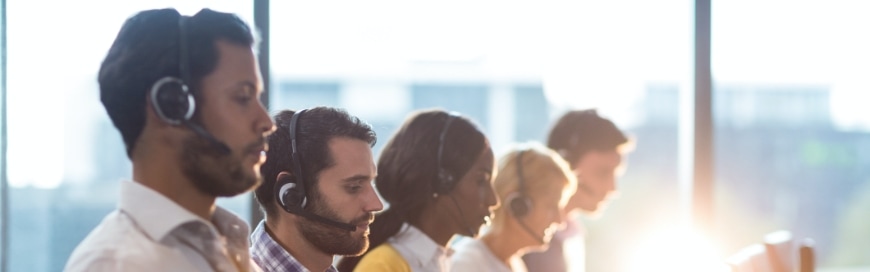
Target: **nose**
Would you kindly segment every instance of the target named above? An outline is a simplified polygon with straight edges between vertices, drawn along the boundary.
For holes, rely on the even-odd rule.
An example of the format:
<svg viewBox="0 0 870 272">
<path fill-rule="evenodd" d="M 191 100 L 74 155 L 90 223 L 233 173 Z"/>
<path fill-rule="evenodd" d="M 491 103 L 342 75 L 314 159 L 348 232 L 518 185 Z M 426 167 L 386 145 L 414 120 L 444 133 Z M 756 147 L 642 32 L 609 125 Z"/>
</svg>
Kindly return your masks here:
<svg viewBox="0 0 870 272">
<path fill-rule="evenodd" d="M 377 195 L 374 190 L 373 187 L 369 187 L 369 189 L 364 201 L 365 201 L 365 211 L 368 212 L 376 212 L 380 211 L 384 209 L 383 203 Z"/>
<path fill-rule="evenodd" d="M 495 192 L 494 188 L 492 185 L 492 183 L 488 183 L 488 184 L 483 191 L 484 196 L 483 198 L 485 201 L 486 206 L 492 208 L 497 207 L 500 205 L 500 201 L 498 197 Z"/>
<path fill-rule="evenodd" d="M 276 129 L 275 125 L 273 121 L 269 115 L 261 101 L 259 103 L 259 107 L 254 125 L 254 129 L 259 133 L 261 133 L 264 137 L 269 135 L 275 131 Z"/>
</svg>

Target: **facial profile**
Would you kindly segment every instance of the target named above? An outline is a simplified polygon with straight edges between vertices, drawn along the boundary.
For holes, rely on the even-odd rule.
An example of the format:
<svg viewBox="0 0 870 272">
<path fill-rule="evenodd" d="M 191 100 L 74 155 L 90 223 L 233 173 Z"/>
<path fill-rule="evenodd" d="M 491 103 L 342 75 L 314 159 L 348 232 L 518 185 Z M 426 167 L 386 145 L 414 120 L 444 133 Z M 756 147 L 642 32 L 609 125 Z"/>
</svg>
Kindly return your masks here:
<svg viewBox="0 0 870 272">
<path fill-rule="evenodd" d="M 539 249 L 545 249 L 560 225 L 562 220 L 561 212 L 564 205 L 560 205 L 560 201 L 561 191 L 554 191 L 551 198 L 542 198 L 532 199 L 534 204 L 532 209 L 524 220 L 528 222 L 533 232 L 543 239 L 543 243 L 539 245 Z"/>
<path fill-rule="evenodd" d="M 352 224 L 357 226 L 355 230 L 351 232 L 330 226 L 302 217 L 296 223 L 302 234 L 308 241 L 322 251 L 329 254 L 347 256 L 357 256 L 365 252 L 369 245 L 369 226 L 374 219 L 374 212 L 382 210 L 383 206 L 374 191 L 372 181 L 376 174 L 376 169 L 369 144 L 364 141 L 343 137 L 338 137 L 330 140 L 329 145 L 334 164 L 320 172 L 316 188 L 310 192 L 310 206 L 306 207 L 310 212 L 334 221 Z"/>
<path fill-rule="evenodd" d="M 592 216 L 600 214 L 610 199 L 616 195 L 616 180 L 622 169 L 622 155 L 616 150 L 610 151 L 590 151 L 581 158 L 574 167 L 574 172 L 577 176 L 578 182 L 577 191 L 570 201 L 568 205 L 571 209 L 578 209 Z"/>
<path fill-rule="evenodd" d="M 216 43 L 219 57 L 215 69 L 202 79 L 197 98 L 198 112 L 193 118 L 216 138 L 231 149 L 229 154 L 223 153 L 205 138 L 190 132 L 183 138 L 180 155 L 183 173 L 193 181 L 195 187 L 205 193 L 215 196 L 234 196 L 256 187 L 261 181 L 259 167 L 265 160 L 264 152 L 267 148 L 265 137 L 274 130 L 274 126 L 263 105 L 259 100 L 261 81 L 256 59 L 252 49 L 248 46 L 233 44 L 219 39 Z"/>
<path fill-rule="evenodd" d="M 478 235 L 481 226 L 488 223 L 492 213 L 492 209 L 498 205 L 498 198 L 495 193 L 492 184 L 495 173 L 495 162 L 492 150 L 487 143 L 483 151 L 466 174 L 459 180 L 450 194 L 448 200 L 456 203 L 448 203 L 445 208 L 455 214 L 454 217 L 460 217 L 456 225 L 459 234 L 475 237 Z"/>
</svg>

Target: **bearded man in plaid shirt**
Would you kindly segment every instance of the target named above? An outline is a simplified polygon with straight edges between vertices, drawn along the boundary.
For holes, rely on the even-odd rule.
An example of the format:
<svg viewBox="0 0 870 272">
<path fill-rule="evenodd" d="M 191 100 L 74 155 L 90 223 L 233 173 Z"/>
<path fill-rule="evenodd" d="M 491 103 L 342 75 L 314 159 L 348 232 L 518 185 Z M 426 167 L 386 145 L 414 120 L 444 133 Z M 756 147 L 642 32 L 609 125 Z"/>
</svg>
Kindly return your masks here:
<svg viewBox="0 0 870 272">
<path fill-rule="evenodd" d="M 340 109 L 328 107 L 317 107 L 296 112 L 288 110 L 283 111 L 274 116 L 277 131 L 268 137 L 269 147 L 266 161 L 260 169 L 264 181 L 256 191 L 256 197 L 265 215 L 252 234 L 252 259 L 265 271 L 336 271 L 333 262 L 334 255 L 355 256 L 362 254 L 368 247 L 369 224 L 374 220 L 374 213 L 384 208 L 371 183 L 377 174 L 371 148 L 376 143 L 376 135 L 369 125 Z"/>
</svg>

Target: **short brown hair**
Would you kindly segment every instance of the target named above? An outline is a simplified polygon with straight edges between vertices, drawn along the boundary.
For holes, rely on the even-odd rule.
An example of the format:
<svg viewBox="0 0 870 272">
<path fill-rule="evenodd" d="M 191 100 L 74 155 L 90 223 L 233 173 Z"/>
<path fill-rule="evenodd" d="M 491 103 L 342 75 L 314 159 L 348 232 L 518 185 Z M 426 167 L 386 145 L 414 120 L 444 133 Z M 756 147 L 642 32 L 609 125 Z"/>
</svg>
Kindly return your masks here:
<svg viewBox="0 0 870 272">
<path fill-rule="evenodd" d="M 621 131 L 617 128 L 613 122 L 607 119 L 600 117 L 595 109 L 588 109 L 586 110 L 573 110 L 562 115 L 551 129 L 548 136 L 547 146 L 552 149 L 558 152 L 573 168 L 583 155 L 590 151 L 603 151 L 616 149 L 629 142 L 628 137 Z"/>
</svg>

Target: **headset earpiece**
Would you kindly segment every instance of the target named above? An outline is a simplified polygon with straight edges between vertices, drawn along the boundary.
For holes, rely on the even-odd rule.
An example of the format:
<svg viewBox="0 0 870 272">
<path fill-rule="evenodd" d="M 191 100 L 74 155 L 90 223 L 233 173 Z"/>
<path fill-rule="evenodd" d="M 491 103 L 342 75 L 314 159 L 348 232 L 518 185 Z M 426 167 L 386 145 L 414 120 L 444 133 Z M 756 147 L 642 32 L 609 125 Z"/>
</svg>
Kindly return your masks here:
<svg viewBox="0 0 870 272">
<path fill-rule="evenodd" d="M 439 181 L 437 185 L 436 192 L 439 194 L 445 194 L 449 193 L 454 183 L 454 178 L 449 172 L 444 169 L 439 169 L 438 175 Z"/>
<path fill-rule="evenodd" d="M 289 175 L 278 179 L 276 185 L 280 185 L 280 188 L 276 191 L 279 204 L 285 211 L 292 213 L 297 213 L 298 210 L 304 209 L 307 203 L 307 198 L 304 193 L 299 190 L 300 189 L 296 182 Z"/>
<path fill-rule="evenodd" d="M 523 162 L 522 158 L 525 150 L 520 150 L 515 158 L 515 163 L 518 187 L 518 192 L 512 194 L 507 197 L 510 211 L 517 218 L 521 218 L 527 215 L 530 211 L 532 207 L 532 202 L 526 195 L 525 183 L 522 166 Z"/>
<path fill-rule="evenodd" d="M 522 218 L 528 215 L 532 208 L 532 204 L 531 200 L 524 196 L 518 193 L 515 193 L 507 198 L 510 211 L 513 216 L 517 218 Z"/>
<path fill-rule="evenodd" d="M 187 86 L 181 79 L 174 77 L 164 77 L 157 81 L 152 87 L 150 94 L 152 105 L 156 113 L 163 121 L 173 125 L 178 125 L 189 120 L 193 115 L 195 111 L 195 99 L 189 91 Z"/>
</svg>

